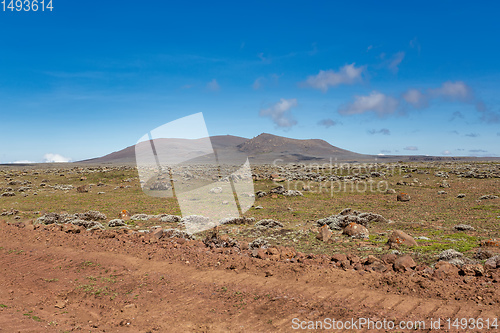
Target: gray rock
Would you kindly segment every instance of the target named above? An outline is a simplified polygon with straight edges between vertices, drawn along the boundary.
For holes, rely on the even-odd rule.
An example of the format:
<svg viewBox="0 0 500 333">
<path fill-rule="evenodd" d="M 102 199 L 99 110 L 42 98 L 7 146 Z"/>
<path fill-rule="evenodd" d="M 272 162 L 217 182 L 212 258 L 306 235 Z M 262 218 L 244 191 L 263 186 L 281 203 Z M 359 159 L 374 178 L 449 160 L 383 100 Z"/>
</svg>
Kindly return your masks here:
<svg viewBox="0 0 500 333">
<path fill-rule="evenodd" d="M 466 195 L 462 193 L 460 194 L 459 195 L 458 193 L 457 198 L 462 198 L 466 197 Z"/>
<path fill-rule="evenodd" d="M 318 226 L 328 225 L 332 230 L 340 230 L 344 228 L 351 223 L 356 223 L 366 227 L 371 223 L 389 223 L 382 215 L 371 213 L 362 213 L 357 211 L 350 208 L 346 208 L 337 215 L 333 215 L 326 218 L 320 219 L 316 221 Z"/>
<path fill-rule="evenodd" d="M 272 219 L 262 219 L 255 224 L 256 227 L 267 228 L 265 229 L 272 228 L 282 228 L 283 226 L 284 225 L 280 222 Z"/>
<path fill-rule="evenodd" d="M 281 185 L 277 187 L 270 190 L 270 193 L 277 194 L 283 194 L 287 191 L 284 186 L 281 186 Z"/>
<path fill-rule="evenodd" d="M 485 200 L 496 199 L 499 197 L 495 195 L 484 195 L 480 197 L 479 200 Z"/>
<path fill-rule="evenodd" d="M 500 268 L 500 256 L 498 255 L 493 257 L 492 257 L 487 260 L 486 261 L 484 264 L 485 268 L 489 269 L 493 269 Z"/>
<path fill-rule="evenodd" d="M 70 223 L 74 225 L 81 226 L 89 230 L 90 229 L 96 229 L 94 228 L 104 229 L 104 227 L 100 222 L 94 221 L 85 220 L 79 219 L 74 219 L 76 220 L 72 220 Z"/>
<path fill-rule="evenodd" d="M 475 228 L 469 225 L 464 224 L 460 224 L 455 226 L 454 225 L 454 229 L 458 231 L 474 231 L 475 229 Z"/>
<path fill-rule="evenodd" d="M 145 214 L 135 214 L 129 219 L 134 220 L 135 220 L 139 221 L 137 220 L 145 221 L 149 219 L 150 218 L 149 215 Z"/>
<path fill-rule="evenodd" d="M 65 191 L 70 190 L 74 188 L 73 185 L 61 184 L 59 185 L 55 185 L 53 188 L 57 190 L 60 190 Z"/>
<path fill-rule="evenodd" d="M 283 195 L 286 196 L 303 196 L 303 195 L 300 191 L 296 190 L 290 190 L 283 192 Z"/>
<path fill-rule="evenodd" d="M 190 240 L 195 239 L 193 235 L 194 234 L 189 233 L 189 232 L 177 229 L 164 229 L 163 232 L 164 237 L 171 238 L 182 238 Z"/>
<path fill-rule="evenodd" d="M 79 213 L 75 214 L 75 218 L 85 220 L 106 220 L 106 215 L 98 211 L 88 211 L 84 213 Z"/>
<path fill-rule="evenodd" d="M 229 217 L 231 218 L 226 218 L 219 220 L 220 224 L 248 224 L 255 223 L 255 218 L 251 217 L 250 218 L 246 217 Z"/>
<path fill-rule="evenodd" d="M 249 249 L 251 250 L 261 248 L 268 248 L 270 244 L 269 243 L 267 240 L 260 238 L 258 238 L 249 243 Z"/>
<path fill-rule="evenodd" d="M 16 195 L 15 192 L 5 192 L 0 195 L 3 197 L 11 197 Z"/>
<path fill-rule="evenodd" d="M 124 221 L 125 220 L 119 219 L 113 219 L 108 222 L 108 227 L 117 227 L 124 226 L 126 225 Z"/>
<path fill-rule="evenodd" d="M 165 223 L 173 223 L 180 222 L 182 218 L 179 216 L 167 214 L 165 215 L 161 215 L 159 219 L 160 222 Z"/>
<path fill-rule="evenodd" d="M 470 263 L 473 261 L 467 260 L 468 259 L 463 257 L 463 254 L 453 249 L 449 249 L 441 252 L 438 256 L 438 257 L 440 261 L 445 261 L 456 266 L 461 266 L 466 263 Z"/>
</svg>

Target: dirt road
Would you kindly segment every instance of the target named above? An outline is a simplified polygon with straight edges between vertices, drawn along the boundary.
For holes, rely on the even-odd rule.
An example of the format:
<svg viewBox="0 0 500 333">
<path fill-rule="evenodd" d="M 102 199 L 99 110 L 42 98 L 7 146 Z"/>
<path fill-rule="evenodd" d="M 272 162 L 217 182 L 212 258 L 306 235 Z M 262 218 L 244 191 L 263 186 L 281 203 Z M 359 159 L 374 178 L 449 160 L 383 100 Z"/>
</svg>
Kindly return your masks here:
<svg viewBox="0 0 500 333">
<path fill-rule="evenodd" d="M 450 331 L 445 318 L 489 318 L 491 322 L 500 316 L 500 308 L 496 302 L 498 298 L 498 281 L 480 277 L 468 283 L 457 279 L 441 280 L 423 278 L 414 272 L 381 274 L 374 272 L 343 270 L 317 259 L 300 263 L 278 262 L 258 259 L 229 249 L 211 251 L 200 242 L 181 239 L 170 239 L 151 244 L 143 239 L 126 235 L 109 235 L 86 232 L 75 234 L 40 229 L 34 230 L 31 225 L 21 228 L 0 222 L 0 332 L 187 332 L 259 332 L 292 331 L 296 328 L 312 327 L 310 321 L 322 321 L 327 329 L 331 318 L 345 322 L 367 317 L 374 322 L 392 320 L 398 325 L 400 321 L 411 322 L 424 321 L 429 332 L 431 319 L 441 318 L 441 331 Z M 373 331 L 357 326 L 344 331 Z M 496 330 L 483 328 L 483 332 Z"/>
</svg>

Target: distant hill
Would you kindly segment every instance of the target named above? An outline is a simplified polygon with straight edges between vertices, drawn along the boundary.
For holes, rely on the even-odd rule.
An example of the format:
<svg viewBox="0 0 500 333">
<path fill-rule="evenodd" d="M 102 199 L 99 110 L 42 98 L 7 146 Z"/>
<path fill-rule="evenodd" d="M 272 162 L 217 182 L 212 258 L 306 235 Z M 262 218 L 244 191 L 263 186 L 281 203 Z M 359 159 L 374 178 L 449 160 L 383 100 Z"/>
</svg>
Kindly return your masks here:
<svg viewBox="0 0 500 333">
<path fill-rule="evenodd" d="M 219 163 L 241 165 L 248 159 L 254 164 L 268 164 L 280 159 L 279 163 L 297 163 L 302 162 L 306 163 L 345 162 L 369 162 L 378 161 L 382 162 L 405 161 L 461 160 L 470 160 L 474 158 L 418 156 L 370 155 L 360 154 L 334 146 L 324 140 L 316 139 L 309 139 L 301 140 L 278 136 L 266 133 L 262 133 L 256 137 L 249 139 L 241 137 L 228 135 L 210 137 L 210 142 L 217 156 Z M 163 138 L 154 140 L 154 145 L 157 152 L 166 156 L 176 155 L 180 160 L 187 160 L 191 163 L 202 163 L 214 160 L 213 155 L 199 157 L 202 150 L 196 148 L 207 144 L 206 139 L 189 140 L 185 139 Z M 136 164 L 136 146 L 134 145 L 101 157 L 82 161 L 78 163 L 107 164 Z M 149 151 L 150 141 L 139 143 L 140 151 Z"/>
</svg>

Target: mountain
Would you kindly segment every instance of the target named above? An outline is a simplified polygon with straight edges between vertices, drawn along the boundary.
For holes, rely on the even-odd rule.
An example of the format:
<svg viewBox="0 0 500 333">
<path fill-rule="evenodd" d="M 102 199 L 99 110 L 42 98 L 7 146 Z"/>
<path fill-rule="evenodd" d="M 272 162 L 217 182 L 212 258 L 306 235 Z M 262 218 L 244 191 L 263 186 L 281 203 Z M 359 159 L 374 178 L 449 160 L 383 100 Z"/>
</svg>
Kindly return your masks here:
<svg viewBox="0 0 500 333">
<path fill-rule="evenodd" d="M 391 162 L 401 160 L 406 161 L 459 160 L 468 158 L 437 157 L 427 156 L 384 156 L 360 154 L 334 146 L 324 140 L 316 139 L 309 139 L 301 140 L 278 136 L 267 133 L 263 133 L 251 139 L 229 135 L 209 137 L 210 142 L 205 138 L 193 140 L 169 138 L 155 139 L 153 145 L 160 159 L 177 162 L 174 158 L 180 161 L 188 161 L 188 163 L 210 163 L 215 161 L 213 154 L 209 155 L 211 151 L 210 143 L 216 153 L 216 158 L 220 164 L 242 165 L 247 159 L 254 164 L 271 164 L 276 161 L 281 164 L 305 162 L 309 163 L 344 162 Z M 98 158 L 81 161 L 79 163 L 106 164 L 136 164 L 136 151 L 140 153 L 139 158 L 155 164 L 155 159 L 151 157 L 151 141 L 138 143 L 138 148 L 134 145 Z"/>
<path fill-rule="evenodd" d="M 344 160 L 359 159 L 364 157 L 364 155 L 355 153 L 347 150 L 336 147 L 323 140 L 317 139 L 312 139 L 302 140 L 283 137 L 265 133 L 263 133 L 252 139 L 248 140 L 237 146 L 238 150 L 244 153 L 250 157 L 257 160 L 282 159 L 288 161 L 322 160 L 331 158 L 335 158 Z"/>
</svg>

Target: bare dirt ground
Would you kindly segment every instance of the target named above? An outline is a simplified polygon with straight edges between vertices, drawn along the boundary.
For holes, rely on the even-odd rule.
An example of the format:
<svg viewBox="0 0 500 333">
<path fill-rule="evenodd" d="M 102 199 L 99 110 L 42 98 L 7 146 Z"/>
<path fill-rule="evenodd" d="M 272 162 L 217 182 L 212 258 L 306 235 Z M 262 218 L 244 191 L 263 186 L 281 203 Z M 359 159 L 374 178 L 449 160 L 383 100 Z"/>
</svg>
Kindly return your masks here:
<svg viewBox="0 0 500 333">
<path fill-rule="evenodd" d="M 161 214 L 181 214 L 175 198 L 148 197 L 141 188 L 136 169 L 127 167 L 76 167 L 43 169 L 12 167 L 0 168 L 0 332 L 283 332 L 313 330 L 360 332 L 365 331 L 403 332 L 422 331 L 497 332 L 500 324 L 500 262 L 490 263 L 500 252 L 500 186 L 500 165 L 487 163 L 416 163 L 411 165 L 398 165 L 398 172 L 366 170 L 356 176 L 342 168 L 331 174 L 298 169 L 294 166 L 277 171 L 267 166 L 255 167 L 255 192 L 265 191 L 268 195 L 256 196 L 254 207 L 244 214 L 254 222 L 222 224 L 215 235 L 210 231 L 195 234 L 195 240 L 169 237 L 168 230 L 182 227 L 182 223 L 161 220 Z M 367 223 L 368 238 L 353 238 L 332 227 L 325 239 L 317 238 L 326 229 L 317 223 L 348 208 L 383 215 L 383 220 Z M 344 187 L 383 182 L 394 191 L 320 191 L 324 183 L 320 177 L 340 178 Z M 393 247 L 388 243 L 393 232 L 400 230 L 414 238 L 415 243 Z M 303 196 L 287 196 L 271 192 L 279 183 L 292 190 L 303 190 Z M 121 226 L 109 225 L 124 209 L 143 218 L 124 220 Z M 445 260 L 439 256 L 448 250 L 459 251 L 460 259 Z M 282 226 L 262 228 L 258 223 L 270 217 Z M 409 193 L 411 201 L 403 202 L 396 200 L 401 192 Z M 48 216 L 65 216 L 69 221 L 43 220 Z M 265 247 L 249 248 L 257 240 L 268 242 Z M 88 212 L 92 221 L 74 220 L 85 217 Z M 90 227 L 98 219 L 100 228 Z M 455 229 L 465 223 L 466 229 Z"/>
<path fill-rule="evenodd" d="M 173 238 L 150 243 L 147 237 L 113 231 L 83 232 L 78 234 L 66 233 L 53 226 L 45 226 L 34 229 L 32 225 L 1 223 L 0 228 L 0 268 L 0 332 L 84 331 L 89 332 L 198 332 L 249 331 L 256 332 L 293 331 L 293 320 L 314 321 L 329 318 L 348 320 L 364 317 L 373 320 L 426 321 L 428 332 L 431 318 L 443 317 L 441 331 L 450 331 L 444 318 L 496 318 L 500 317 L 498 278 L 480 277 L 466 284 L 458 276 L 441 280 L 425 278 L 415 272 L 381 274 L 373 271 L 341 270 L 320 256 L 311 256 L 298 262 L 264 260 L 251 257 L 248 250 L 240 252 L 231 248 L 209 250 L 202 242 Z M 491 286 L 488 293 L 484 293 L 484 286 Z M 346 331 L 369 331 L 365 328 Z"/>
</svg>

